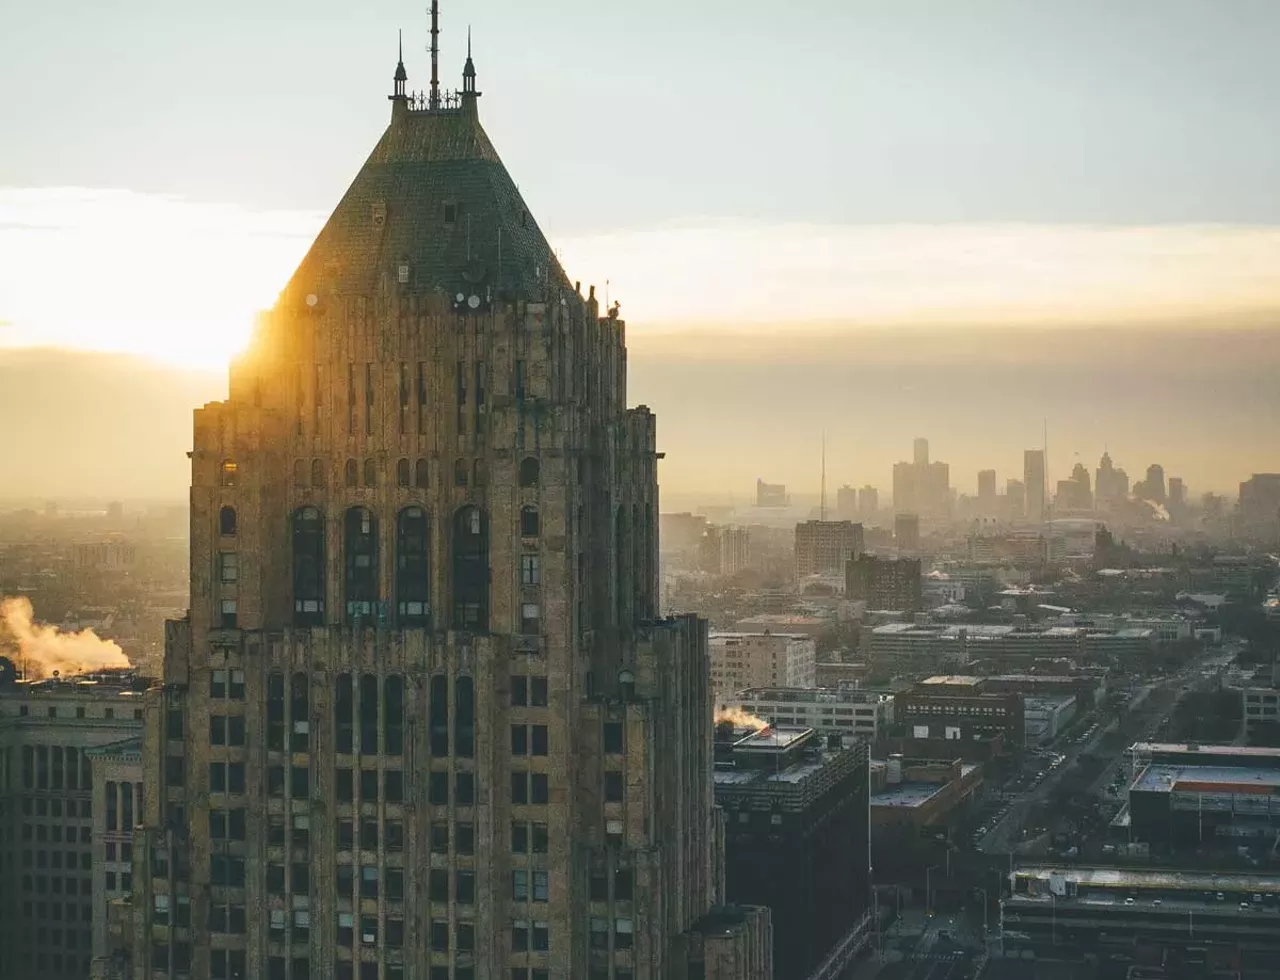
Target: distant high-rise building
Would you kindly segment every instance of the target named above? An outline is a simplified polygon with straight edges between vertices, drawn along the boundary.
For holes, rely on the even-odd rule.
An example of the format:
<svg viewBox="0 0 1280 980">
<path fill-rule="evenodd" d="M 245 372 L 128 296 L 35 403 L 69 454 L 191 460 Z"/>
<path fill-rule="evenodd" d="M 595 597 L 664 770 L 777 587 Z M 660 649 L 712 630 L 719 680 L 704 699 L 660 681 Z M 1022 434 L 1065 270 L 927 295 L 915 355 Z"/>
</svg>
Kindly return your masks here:
<svg viewBox="0 0 1280 980">
<path fill-rule="evenodd" d="M 1024 452 L 1024 479 L 1026 499 L 1026 517 L 1033 522 L 1039 522 L 1045 520 L 1046 494 L 1046 479 L 1045 456 L 1043 449 L 1029 449 Z"/>
<path fill-rule="evenodd" d="M 846 578 L 846 598 L 865 602 L 868 609 L 916 612 L 922 608 L 923 596 L 920 559 L 884 558 L 868 554 L 851 558 L 847 565 Z"/>
<path fill-rule="evenodd" d="M 750 533 L 747 527 L 725 527 L 720 529 L 719 541 L 720 563 L 719 572 L 723 575 L 733 575 L 748 567 L 750 563 Z"/>
<path fill-rule="evenodd" d="M 777 484 L 769 484 L 758 478 L 756 488 L 756 506 L 762 508 L 779 508 L 787 506 L 788 501 L 785 485 Z"/>
<path fill-rule="evenodd" d="M 914 440 L 913 447 L 913 457 L 914 465 L 918 467 L 927 467 L 930 461 L 929 450 L 929 443 L 927 438 L 918 437 Z"/>
<path fill-rule="evenodd" d="M 812 520 L 796 524 L 795 532 L 796 576 L 801 579 L 814 575 L 843 575 L 846 562 L 851 557 L 862 553 L 864 546 L 863 525 L 847 521 L 822 521 Z"/>
<path fill-rule="evenodd" d="M 919 516 L 912 514 L 898 514 L 895 518 L 894 526 L 895 544 L 899 552 L 915 552 L 919 550 L 920 544 L 920 537 Z"/>
<path fill-rule="evenodd" d="M 1241 483 L 1239 489 L 1239 503 L 1240 517 L 1246 528 L 1273 536 L 1280 527 L 1280 473 L 1254 473 L 1250 479 Z"/>
<path fill-rule="evenodd" d="M 877 488 L 867 485 L 858 490 L 858 514 L 864 521 L 874 519 L 878 513 L 879 509 Z"/>
<path fill-rule="evenodd" d="M 710 673 L 713 697 L 716 705 L 726 704 L 736 692 L 747 688 L 773 686 L 814 687 L 816 678 L 816 644 L 813 636 L 803 633 L 765 632 L 714 632 L 709 635 Z"/>
<path fill-rule="evenodd" d="M 1129 480 L 1125 471 L 1114 467 L 1112 459 L 1105 451 L 1096 470 L 1095 499 L 1097 509 L 1101 511 L 1112 511 L 1126 500 L 1129 494 Z"/>
<path fill-rule="evenodd" d="M 1091 511 L 1093 507 L 1093 498 L 1090 487 L 1090 477 L 1086 468 L 1080 463 L 1076 463 L 1070 479 L 1058 481 L 1055 499 L 1055 512 L 1059 514 L 1070 512 L 1077 513 Z"/>
<path fill-rule="evenodd" d="M 1166 504 L 1167 496 L 1163 467 L 1158 464 L 1152 464 L 1147 468 L 1146 478 L 1138 483 L 1133 490 L 1136 498 L 1162 505 Z"/>
<path fill-rule="evenodd" d="M 1170 510 L 1180 509 L 1185 507 L 1186 503 L 1186 489 L 1183 479 L 1179 477 L 1171 477 L 1168 481 L 1168 506 Z"/>
<path fill-rule="evenodd" d="M 978 472 L 978 490 L 977 497 L 980 504 L 987 511 L 993 508 L 996 502 L 996 471 L 992 469 L 986 469 Z"/>
<path fill-rule="evenodd" d="M 1006 486 L 1006 505 L 1008 518 L 1014 520 L 1020 519 L 1026 515 L 1026 490 L 1025 485 L 1022 481 L 1015 479 L 1008 479 Z"/>
<path fill-rule="evenodd" d="M 842 519 L 851 519 L 858 516 L 858 491 L 850 485 L 843 485 L 837 489 L 836 506 L 836 516 Z"/>
</svg>

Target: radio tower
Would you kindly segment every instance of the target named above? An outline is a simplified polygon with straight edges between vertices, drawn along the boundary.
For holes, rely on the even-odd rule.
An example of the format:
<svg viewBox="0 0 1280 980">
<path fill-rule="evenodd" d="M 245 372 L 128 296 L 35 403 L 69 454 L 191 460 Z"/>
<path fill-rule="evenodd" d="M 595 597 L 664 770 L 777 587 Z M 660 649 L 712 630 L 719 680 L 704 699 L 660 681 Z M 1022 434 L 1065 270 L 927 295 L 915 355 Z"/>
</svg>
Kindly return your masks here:
<svg viewBox="0 0 1280 980">
<path fill-rule="evenodd" d="M 432 0 L 431 9 L 431 42 L 430 46 L 431 62 L 431 76 L 429 96 L 429 109 L 434 110 L 439 109 L 440 103 L 438 66 L 439 47 L 438 42 L 439 29 L 438 22 L 439 9 L 438 0 Z"/>
</svg>

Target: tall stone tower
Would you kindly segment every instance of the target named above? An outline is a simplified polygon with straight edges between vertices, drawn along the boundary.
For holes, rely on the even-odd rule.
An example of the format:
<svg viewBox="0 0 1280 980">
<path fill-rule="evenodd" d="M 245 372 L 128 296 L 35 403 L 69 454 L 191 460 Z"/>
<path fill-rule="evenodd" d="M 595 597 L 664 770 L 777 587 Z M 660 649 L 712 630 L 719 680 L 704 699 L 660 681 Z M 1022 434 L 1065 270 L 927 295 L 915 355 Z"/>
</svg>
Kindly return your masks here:
<svg viewBox="0 0 1280 980">
<path fill-rule="evenodd" d="M 462 92 L 410 94 L 403 62 L 396 67 L 390 124 L 231 374 L 229 399 L 195 412 L 191 499 L 191 609 L 168 632 L 164 682 L 147 715 L 147 842 L 136 858 L 134 976 L 272 980 L 613 980 L 769 976 L 768 912 L 714 909 L 723 868 L 711 787 L 711 727 L 705 623 L 692 617 L 657 621 L 656 425 L 648 408 L 626 408 L 624 323 L 568 280 L 478 121 L 476 71 L 468 53 Z M 748 968 L 688 966 L 714 959 Z"/>
</svg>

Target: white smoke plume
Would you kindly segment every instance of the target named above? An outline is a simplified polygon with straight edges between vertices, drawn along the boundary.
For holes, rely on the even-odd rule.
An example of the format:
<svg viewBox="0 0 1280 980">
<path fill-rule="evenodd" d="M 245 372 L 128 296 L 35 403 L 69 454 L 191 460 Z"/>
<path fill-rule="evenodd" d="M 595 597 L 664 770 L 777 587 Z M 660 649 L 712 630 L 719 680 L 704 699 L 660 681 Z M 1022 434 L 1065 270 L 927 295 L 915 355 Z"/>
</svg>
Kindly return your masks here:
<svg viewBox="0 0 1280 980">
<path fill-rule="evenodd" d="M 55 671 L 64 677 L 99 670 L 129 668 L 132 664 L 118 644 L 98 637 L 90 628 L 74 633 L 63 632 L 53 626 L 38 624 L 33 621 L 33 607 L 28 599 L 20 597 L 0 599 L 0 653 L 10 657 L 19 671 L 26 679 L 35 680 L 51 677 Z"/>
<path fill-rule="evenodd" d="M 768 722 L 740 708 L 734 708 L 722 707 L 715 712 L 715 724 L 731 723 L 736 727 L 746 727 L 753 728 L 759 731 L 771 727 Z"/>
</svg>

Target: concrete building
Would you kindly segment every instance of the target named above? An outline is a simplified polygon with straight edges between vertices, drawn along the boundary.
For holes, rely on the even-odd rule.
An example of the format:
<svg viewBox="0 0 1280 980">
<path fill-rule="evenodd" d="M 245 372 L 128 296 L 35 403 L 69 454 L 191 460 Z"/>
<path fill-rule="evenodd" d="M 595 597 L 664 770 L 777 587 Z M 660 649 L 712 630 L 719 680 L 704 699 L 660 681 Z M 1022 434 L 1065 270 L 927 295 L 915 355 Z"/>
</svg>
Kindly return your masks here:
<svg viewBox="0 0 1280 980">
<path fill-rule="evenodd" d="M 894 723 L 894 699 L 891 693 L 849 687 L 827 688 L 762 687 L 742 690 L 727 702 L 730 707 L 736 707 L 778 726 L 799 726 L 813 729 L 821 734 L 857 735 L 872 741 L 884 734 Z"/>
<path fill-rule="evenodd" d="M 132 542 L 117 536 L 101 540 L 75 543 L 72 548 L 73 567 L 78 571 L 91 570 L 109 573 L 121 573 L 133 570 L 137 563 L 137 548 Z"/>
<path fill-rule="evenodd" d="M 1026 485 L 1023 481 L 1015 479 L 1009 479 L 1006 484 L 1005 503 L 1005 510 L 1007 518 L 1011 520 L 1019 520 L 1025 517 L 1027 512 L 1027 496 Z"/>
<path fill-rule="evenodd" d="M 878 490 L 875 486 L 866 485 L 858 490 L 858 511 L 861 518 L 865 521 L 875 519 L 879 511 Z"/>
<path fill-rule="evenodd" d="M 816 646 L 813 637 L 804 634 L 761 632 L 714 632 L 709 638 L 711 687 L 717 705 L 727 704 L 737 692 L 751 688 L 770 687 L 812 688 L 815 684 Z"/>
<path fill-rule="evenodd" d="M 1257 473 L 1239 485 L 1239 513 L 1244 526 L 1251 531 L 1265 535 L 1268 540 L 1275 540 L 1280 531 L 1280 473 Z"/>
<path fill-rule="evenodd" d="M 1267 688 L 1252 687 L 1241 690 L 1245 740 L 1250 745 L 1269 746 L 1280 742 L 1280 689 L 1273 687 Z"/>
<path fill-rule="evenodd" d="M 1064 731 L 1076 714 L 1077 704 L 1074 696 L 1026 696 L 1024 700 L 1024 720 L 1025 736 L 1028 742 L 1037 742 L 1043 744 L 1053 741 Z"/>
<path fill-rule="evenodd" d="M 969 740 L 1000 736 L 1009 749 L 1017 750 L 1025 743 L 1025 710 L 1023 696 L 1015 692 L 986 693 L 981 678 L 964 675 L 941 675 L 928 678 L 896 697 L 895 716 L 911 737 L 917 739 Z"/>
<path fill-rule="evenodd" d="M 950 495 L 949 464 L 942 462 L 930 461 L 928 439 L 918 438 L 914 441 L 912 461 L 895 463 L 893 470 L 893 509 L 898 514 L 908 512 L 933 516 L 946 516 L 950 509 Z"/>
<path fill-rule="evenodd" d="M 957 759 L 946 761 L 935 759 L 907 759 L 895 753 L 886 760 L 872 762 L 872 793 L 870 804 L 873 843 L 890 846 L 904 836 L 914 836 L 925 827 L 944 825 L 972 802 L 982 786 L 982 765 Z"/>
<path fill-rule="evenodd" d="M 916 514 L 900 513 L 895 516 L 894 523 L 894 536 L 895 546 L 900 554 L 905 553 L 917 553 L 920 549 L 920 523 L 919 518 Z"/>
<path fill-rule="evenodd" d="M 1024 479 L 1026 508 L 1025 512 L 1027 519 L 1033 522 L 1040 522 L 1046 519 L 1047 493 L 1045 455 L 1042 449 L 1030 449 L 1024 451 Z"/>
<path fill-rule="evenodd" d="M 846 598 L 865 602 L 868 609 L 916 612 L 923 608 L 923 589 L 920 559 L 886 558 L 868 554 L 861 554 L 850 559 L 846 566 Z"/>
<path fill-rule="evenodd" d="M 831 748 L 815 731 L 799 728 L 774 728 L 759 732 L 735 732 L 731 725 L 717 727 L 715 797 L 725 813 L 726 893 L 729 900 L 772 909 L 775 980 L 803 980 L 813 975 L 837 976 L 871 935 L 870 888 L 869 771 L 867 745 L 860 741 L 851 748 Z"/>
<path fill-rule="evenodd" d="M 100 952 L 107 900 L 130 893 L 129 865 L 116 850 L 116 863 L 106 865 L 107 813 L 96 776 L 94 751 L 137 736 L 142 728 L 143 697 L 138 691 L 147 685 L 131 673 L 121 672 L 15 684 L 0 688 L 0 976 L 8 980 L 88 979 L 93 959 Z M 140 785 L 130 780 L 129 791 L 118 794 L 117 828 L 125 821 L 131 827 L 140 810 Z"/>
<path fill-rule="evenodd" d="M 858 491 L 850 485 L 843 485 L 837 489 L 836 498 L 836 514 L 841 519 L 855 520 L 859 515 L 858 506 Z"/>
<path fill-rule="evenodd" d="M 668 977 L 689 969 L 690 935 L 720 903 L 706 622 L 690 617 L 658 620 L 656 421 L 646 407 L 627 409 L 625 324 L 567 277 L 479 122 L 475 64 L 467 58 L 461 93 L 408 94 L 403 64 L 395 72 L 390 124 L 231 373 L 229 399 L 196 410 L 192 462 L 190 613 L 168 625 L 163 688 L 153 693 L 145 731 L 145 847 L 136 845 L 134 965 L 138 977 L 261 978 L 268 980 L 549 980 L 553 977 Z"/>
<path fill-rule="evenodd" d="M 720 575 L 733 575 L 749 567 L 751 562 L 750 537 L 750 529 L 743 527 L 724 527 L 720 529 L 719 541 L 720 563 Z"/>
<path fill-rule="evenodd" d="M 833 521 L 811 520 L 796 524 L 795 539 L 796 573 L 801 580 L 813 575 L 837 575 L 843 577 L 847 560 L 862 553 L 864 549 L 863 526 L 849 521 Z"/>
<path fill-rule="evenodd" d="M 141 728 L 139 723 L 139 735 L 88 750 L 93 782 L 92 884 L 94 910 L 92 952 L 92 974 L 94 978 L 125 978 L 129 952 L 125 934 L 113 935 L 109 922 L 112 903 L 131 902 L 132 891 L 134 832 L 143 812 L 144 795 Z M 189 906 L 185 909 L 174 909 L 175 917 L 189 916 Z"/>
<path fill-rule="evenodd" d="M 977 477 L 977 498 L 980 512 L 984 514 L 994 513 L 997 503 L 996 480 L 996 471 L 992 469 L 979 470 Z"/>
</svg>

